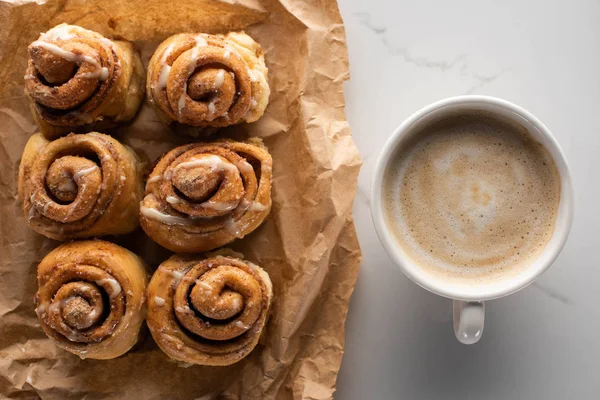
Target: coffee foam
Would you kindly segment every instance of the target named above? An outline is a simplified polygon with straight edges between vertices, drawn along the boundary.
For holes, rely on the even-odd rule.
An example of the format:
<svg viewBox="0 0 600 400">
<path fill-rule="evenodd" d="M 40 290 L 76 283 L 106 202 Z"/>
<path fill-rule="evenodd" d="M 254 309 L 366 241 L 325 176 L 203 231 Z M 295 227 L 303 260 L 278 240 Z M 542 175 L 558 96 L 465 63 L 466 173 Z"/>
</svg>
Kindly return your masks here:
<svg viewBox="0 0 600 400">
<path fill-rule="evenodd" d="M 442 279 L 466 283 L 491 281 L 516 275 L 532 263 L 541 253 L 553 234 L 560 197 L 560 180 L 557 168 L 551 157 L 543 147 L 521 129 L 483 115 L 450 117 L 426 127 L 405 143 L 390 164 L 384 183 L 384 206 L 386 219 L 398 242 L 412 260 L 426 271 Z"/>
</svg>

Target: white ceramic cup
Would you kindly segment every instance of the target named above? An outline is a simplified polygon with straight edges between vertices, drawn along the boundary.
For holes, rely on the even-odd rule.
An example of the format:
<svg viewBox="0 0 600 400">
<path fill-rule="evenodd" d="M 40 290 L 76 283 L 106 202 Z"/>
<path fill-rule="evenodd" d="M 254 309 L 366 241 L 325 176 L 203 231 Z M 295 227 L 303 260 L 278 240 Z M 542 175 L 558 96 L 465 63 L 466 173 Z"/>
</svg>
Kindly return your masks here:
<svg viewBox="0 0 600 400">
<path fill-rule="evenodd" d="M 416 112 L 403 122 L 393 133 L 385 145 L 376 165 L 372 189 L 372 214 L 378 237 L 389 255 L 408 277 L 424 288 L 441 296 L 453 299 L 453 317 L 455 334 L 458 340 L 465 344 L 473 344 L 479 340 L 483 332 L 485 308 L 483 302 L 509 295 L 527 286 L 548 269 L 556 258 L 566 242 L 572 222 L 574 196 L 567 162 L 559 145 L 547 127 L 529 112 L 518 106 L 507 101 L 487 96 L 458 96 L 436 102 Z M 415 134 L 424 126 L 444 116 L 457 115 L 472 111 L 483 111 L 521 126 L 537 141 L 542 144 L 552 157 L 558 169 L 561 183 L 560 201 L 553 235 L 540 256 L 517 276 L 483 284 L 464 285 L 445 281 L 426 272 L 405 253 L 392 233 L 392 229 L 384 214 L 383 195 L 384 176 L 390 166 L 396 152 L 407 138 Z"/>
</svg>

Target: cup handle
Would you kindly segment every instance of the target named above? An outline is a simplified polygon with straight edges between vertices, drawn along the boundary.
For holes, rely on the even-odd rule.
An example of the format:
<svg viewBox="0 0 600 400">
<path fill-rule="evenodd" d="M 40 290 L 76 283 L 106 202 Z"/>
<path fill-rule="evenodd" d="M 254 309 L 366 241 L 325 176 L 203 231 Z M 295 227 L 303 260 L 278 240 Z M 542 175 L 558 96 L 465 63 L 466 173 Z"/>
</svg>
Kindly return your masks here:
<svg viewBox="0 0 600 400">
<path fill-rule="evenodd" d="M 466 344 L 474 344 L 478 342 L 482 335 L 484 326 L 485 312 L 485 307 L 484 302 L 453 300 L 453 322 L 455 335 L 459 342 Z"/>
</svg>

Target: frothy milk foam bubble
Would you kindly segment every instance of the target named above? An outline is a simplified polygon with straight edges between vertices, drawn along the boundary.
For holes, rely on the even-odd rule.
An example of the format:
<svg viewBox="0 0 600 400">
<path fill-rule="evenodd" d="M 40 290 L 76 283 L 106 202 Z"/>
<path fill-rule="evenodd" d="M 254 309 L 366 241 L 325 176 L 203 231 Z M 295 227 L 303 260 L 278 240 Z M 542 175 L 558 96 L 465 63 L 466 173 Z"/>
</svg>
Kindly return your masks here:
<svg viewBox="0 0 600 400">
<path fill-rule="evenodd" d="M 513 276 L 522 271 L 537 258 L 553 235 L 560 198 L 560 177 L 556 166 L 548 152 L 522 129 L 481 114 L 450 117 L 427 126 L 402 145 L 387 170 L 384 180 L 384 211 L 386 220 L 400 245 L 411 259 L 425 271 L 442 279 L 465 284 L 484 283 Z"/>
</svg>

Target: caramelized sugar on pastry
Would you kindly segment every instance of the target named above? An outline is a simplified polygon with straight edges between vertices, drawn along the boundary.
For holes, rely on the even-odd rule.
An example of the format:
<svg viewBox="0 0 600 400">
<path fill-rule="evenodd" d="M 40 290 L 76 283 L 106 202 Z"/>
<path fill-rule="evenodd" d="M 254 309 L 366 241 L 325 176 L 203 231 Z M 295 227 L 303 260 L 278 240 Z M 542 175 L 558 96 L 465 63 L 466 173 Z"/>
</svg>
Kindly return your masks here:
<svg viewBox="0 0 600 400">
<path fill-rule="evenodd" d="M 237 256 L 224 256 L 215 254 L 207 257 L 175 255 L 161 264 L 154 274 L 148 288 L 148 310 L 147 323 L 154 339 L 159 346 L 169 357 L 184 362 L 205 365 L 230 365 L 246 357 L 257 345 L 267 317 L 272 297 L 272 286 L 268 274 L 258 266 Z"/>
<path fill-rule="evenodd" d="M 147 181 L 146 194 L 140 206 L 140 222 L 147 235 L 164 247 L 176 252 L 203 252 L 222 246 L 255 230 L 265 219 L 271 210 L 271 198 L 272 158 L 260 139 L 252 139 L 247 143 L 232 141 L 221 141 L 184 145 L 170 151 L 162 157 Z"/>
<path fill-rule="evenodd" d="M 112 41 L 95 32 L 73 25 L 61 24 L 44 33 L 35 41 L 29 45 L 29 59 L 25 79 L 25 91 L 32 103 L 32 112 L 43 134 L 50 139 L 60 136 L 81 128 L 104 129 L 132 119 L 139 108 L 144 95 L 145 75 L 139 55 L 131 43 L 123 41 Z"/>
<path fill-rule="evenodd" d="M 60 347 L 83 358 L 108 359 L 118 357 L 132 348 L 138 340 L 139 331 L 146 314 L 146 296 L 147 276 L 144 262 L 134 254 L 119 246 L 105 241 L 93 240 L 71 242 L 60 246 L 51 252 L 42 260 L 37 269 L 38 289 L 35 297 L 36 311 L 42 327 L 46 334 Z"/>
<path fill-rule="evenodd" d="M 143 176 L 142 165 L 139 158 L 133 150 L 107 135 L 94 132 L 87 134 L 72 134 L 49 142 L 39 133 L 32 136 L 26 145 L 19 168 L 18 193 L 23 206 L 24 215 L 31 228 L 42 235 L 59 240 L 129 233 L 138 226 L 139 203 L 143 196 Z"/>
<path fill-rule="evenodd" d="M 162 117 L 169 122 L 177 121 L 181 123 L 201 127 L 222 127 L 244 122 L 254 122 L 262 116 L 268 103 L 270 92 L 262 47 L 244 32 L 232 32 L 225 35 L 191 34 L 180 34 L 169 37 L 157 48 L 148 65 L 147 91 L 148 99 Z"/>
</svg>

